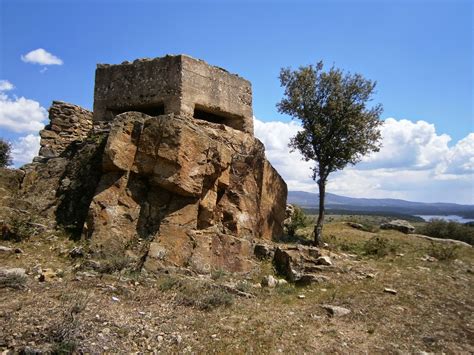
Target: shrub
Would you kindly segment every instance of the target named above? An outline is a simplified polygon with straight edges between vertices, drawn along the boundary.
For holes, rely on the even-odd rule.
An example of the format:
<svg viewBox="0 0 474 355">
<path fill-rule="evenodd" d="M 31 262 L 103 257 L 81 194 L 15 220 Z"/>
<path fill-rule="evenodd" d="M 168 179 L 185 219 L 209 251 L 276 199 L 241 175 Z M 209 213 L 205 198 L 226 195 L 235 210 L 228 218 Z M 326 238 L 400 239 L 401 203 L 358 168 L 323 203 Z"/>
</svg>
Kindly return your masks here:
<svg viewBox="0 0 474 355">
<path fill-rule="evenodd" d="M 168 276 L 161 280 L 158 287 L 160 291 L 167 291 L 177 288 L 181 285 L 180 279 L 176 277 Z"/>
<path fill-rule="evenodd" d="M 65 340 L 63 341 L 59 341 L 54 343 L 51 350 L 51 354 L 56 355 L 64 355 L 73 354 L 79 345 L 73 340 Z"/>
<path fill-rule="evenodd" d="M 0 167 L 6 167 L 12 165 L 11 150 L 11 144 L 7 141 L 2 138 L 0 138 Z"/>
<path fill-rule="evenodd" d="M 33 235 L 37 232 L 28 217 L 21 215 L 13 215 L 7 223 L 2 223 L 2 240 L 11 240 L 19 242 L 28 238 Z"/>
<path fill-rule="evenodd" d="M 467 243 L 474 246 L 474 228 L 452 221 L 447 221 L 440 219 L 433 219 L 420 228 L 420 233 L 431 237 L 445 239 L 450 239 L 459 240 Z"/>
<path fill-rule="evenodd" d="M 207 292 L 200 298 L 196 304 L 200 309 L 205 310 L 209 310 L 220 307 L 228 307 L 232 305 L 234 301 L 234 297 L 227 292 L 221 289 L 212 289 Z"/>
<path fill-rule="evenodd" d="M 364 254 L 366 255 L 378 257 L 383 257 L 391 253 L 396 252 L 396 246 L 387 239 L 377 236 L 375 236 L 364 243 L 363 248 Z"/>
<path fill-rule="evenodd" d="M 291 237 L 295 236 L 297 229 L 306 227 L 309 223 L 309 219 L 306 215 L 302 209 L 297 206 L 294 206 L 294 211 L 292 216 L 291 217 L 291 222 L 286 226 L 287 232 L 287 234 Z"/>
<path fill-rule="evenodd" d="M 433 241 L 427 251 L 428 255 L 433 257 L 440 261 L 450 261 L 456 259 L 458 255 L 458 251 L 459 247 L 456 245 L 442 245 L 439 243 L 435 243 Z"/>
</svg>

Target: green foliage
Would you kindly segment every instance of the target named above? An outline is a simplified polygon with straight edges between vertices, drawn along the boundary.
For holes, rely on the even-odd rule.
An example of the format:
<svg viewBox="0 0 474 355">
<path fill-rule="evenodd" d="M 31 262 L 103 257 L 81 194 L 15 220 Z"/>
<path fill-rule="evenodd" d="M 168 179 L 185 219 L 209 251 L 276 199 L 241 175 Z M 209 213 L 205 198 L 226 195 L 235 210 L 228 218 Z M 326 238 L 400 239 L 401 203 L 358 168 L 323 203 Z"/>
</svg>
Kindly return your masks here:
<svg viewBox="0 0 474 355">
<path fill-rule="evenodd" d="M 182 283 L 180 279 L 176 277 L 171 276 L 167 276 L 162 279 L 159 284 L 158 288 L 163 292 L 171 290 L 180 287 Z"/>
<path fill-rule="evenodd" d="M 432 219 L 424 226 L 419 229 L 419 233 L 432 237 L 436 238 L 449 239 L 459 240 L 467 243 L 474 246 L 474 228 L 452 221 L 447 221 L 440 219 Z"/>
<path fill-rule="evenodd" d="M 61 341 L 54 343 L 52 348 L 51 350 L 51 354 L 56 355 L 64 355 L 73 354 L 76 349 L 77 349 L 78 345 L 76 341 L 70 340 L 64 340 L 66 341 Z"/>
<path fill-rule="evenodd" d="M 222 269 L 215 269 L 211 271 L 211 278 L 214 280 L 218 280 L 223 279 L 226 275 L 227 273 Z"/>
<path fill-rule="evenodd" d="M 427 251 L 428 255 L 433 257 L 440 261 L 450 261 L 456 259 L 458 256 L 458 252 L 459 246 L 455 245 L 443 245 L 439 243 L 432 242 L 430 246 Z"/>
<path fill-rule="evenodd" d="M 0 138 L 0 167 L 6 167 L 12 165 L 11 150 L 11 144 L 7 141 L 2 138 Z"/>
<path fill-rule="evenodd" d="M 381 134 L 378 128 L 382 122 L 379 118 L 382 111 L 382 105 L 378 104 L 368 109 L 367 104 L 372 98 L 376 83 L 366 79 L 362 75 L 346 73 L 333 67 L 327 72 L 323 72 L 323 63 L 319 62 L 316 66 L 311 65 L 294 70 L 287 68 L 281 70 L 280 75 L 281 84 L 285 89 L 284 97 L 277 106 L 279 111 L 301 120 L 303 128 L 291 141 L 290 146 L 300 151 L 305 159 L 315 161 L 314 174 L 315 179 L 325 180 L 328 174 L 334 171 L 342 169 L 348 164 L 355 164 L 367 153 L 379 150 Z"/>
<path fill-rule="evenodd" d="M 7 224 L 3 223 L 2 228 L 2 234 L 1 239 L 6 240 L 11 240 L 16 242 L 20 242 L 27 239 L 33 235 L 37 232 L 33 225 L 32 225 L 29 217 L 20 214 L 16 214 L 11 217 Z"/>
<path fill-rule="evenodd" d="M 297 230 L 297 229 L 306 227 L 309 223 L 309 219 L 301 208 L 297 206 L 294 206 L 294 211 L 292 216 L 291 217 L 291 221 L 287 226 L 286 225 L 287 233 L 290 237 L 294 237 Z"/>
<path fill-rule="evenodd" d="M 365 154 L 379 150 L 381 134 L 379 128 L 382 122 L 379 118 L 382 111 L 380 104 L 369 107 L 368 103 L 372 98 L 376 83 L 366 79 L 362 75 L 346 73 L 339 69 L 332 67 L 327 72 L 323 72 L 323 63 L 319 62 L 315 66 L 311 65 L 294 70 L 287 68 L 282 69 L 280 73 L 281 86 L 285 88 L 284 97 L 277 105 L 278 111 L 300 120 L 303 128 L 290 141 L 290 147 L 300 151 L 305 161 L 314 161 L 313 178 L 319 184 L 319 213 L 315 237 L 316 244 L 320 244 L 324 214 L 324 201 L 326 181 L 330 173 L 342 169 L 349 164 L 357 164 Z"/>
<path fill-rule="evenodd" d="M 375 236 L 364 243 L 363 248 L 362 248 L 365 255 L 372 256 L 380 258 L 388 255 L 397 251 L 397 246 L 393 243 L 388 240 L 388 239 L 377 236 Z"/>
</svg>

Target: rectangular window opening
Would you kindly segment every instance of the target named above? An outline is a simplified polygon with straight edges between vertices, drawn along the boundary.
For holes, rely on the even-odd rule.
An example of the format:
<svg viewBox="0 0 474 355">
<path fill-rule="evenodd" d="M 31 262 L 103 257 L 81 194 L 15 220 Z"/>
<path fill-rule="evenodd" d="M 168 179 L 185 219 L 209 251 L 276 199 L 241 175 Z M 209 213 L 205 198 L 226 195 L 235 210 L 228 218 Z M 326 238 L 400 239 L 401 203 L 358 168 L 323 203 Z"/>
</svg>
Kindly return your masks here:
<svg viewBox="0 0 474 355">
<path fill-rule="evenodd" d="M 203 120 L 213 123 L 222 124 L 238 130 L 243 130 L 243 118 L 239 116 L 226 113 L 206 108 L 202 106 L 196 105 L 194 109 L 193 117 L 196 119 Z"/>
<path fill-rule="evenodd" d="M 223 124 L 227 124 L 227 118 L 217 114 L 206 111 L 200 108 L 195 108 L 194 113 L 194 118 L 207 121 L 213 123 Z"/>
</svg>

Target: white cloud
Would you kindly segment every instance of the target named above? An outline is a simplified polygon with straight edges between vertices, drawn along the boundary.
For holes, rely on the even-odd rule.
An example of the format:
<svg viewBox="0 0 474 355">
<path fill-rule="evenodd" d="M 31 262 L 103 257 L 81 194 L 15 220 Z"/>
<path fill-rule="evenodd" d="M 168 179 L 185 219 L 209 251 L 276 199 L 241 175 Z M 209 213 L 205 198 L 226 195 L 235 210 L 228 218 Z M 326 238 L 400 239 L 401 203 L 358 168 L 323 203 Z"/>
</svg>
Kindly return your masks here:
<svg viewBox="0 0 474 355">
<path fill-rule="evenodd" d="M 47 111 L 36 101 L 22 97 L 15 97 L 11 98 L 4 93 L 0 92 L 0 127 L 16 133 L 35 132 L 41 130 L 44 125 L 43 121 L 47 118 Z"/>
<path fill-rule="evenodd" d="M 14 89 L 14 85 L 7 80 L 0 80 L 0 92 L 4 91 L 8 91 Z"/>
<path fill-rule="evenodd" d="M 31 51 L 25 55 L 21 55 L 21 60 L 25 62 L 26 63 L 30 63 L 44 65 L 62 65 L 63 61 L 58 57 L 48 52 L 42 48 L 38 48 L 38 49 Z"/>
<path fill-rule="evenodd" d="M 359 165 L 359 169 L 373 169 L 378 167 L 398 169 L 405 167 L 412 169 L 424 169 L 432 167 L 439 163 L 449 150 L 448 144 L 451 139 L 447 134 L 437 135 L 434 125 L 424 121 L 413 122 L 405 119 L 399 120 L 392 118 L 387 118 L 381 129 L 383 146 L 378 153 L 365 157 Z"/>
<path fill-rule="evenodd" d="M 458 142 L 449 152 L 446 156 L 444 160 L 444 164 L 440 164 L 439 171 L 445 174 L 474 174 L 474 133 L 471 133 L 463 139 Z"/>
<path fill-rule="evenodd" d="M 19 166 L 31 162 L 34 157 L 37 156 L 40 146 L 40 139 L 39 135 L 28 134 L 27 136 L 23 136 L 14 141 L 12 145 L 12 154 L 13 162 L 15 166 Z"/>
<path fill-rule="evenodd" d="M 366 157 L 356 166 L 348 166 L 343 170 L 329 175 L 328 192 L 355 197 L 380 198 L 399 198 L 411 200 L 431 202 L 442 201 L 464 203 L 474 203 L 474 133 L 471 133 L 451 147 L 447 144 L 452 140 L 448 135 L 437 133 L 434 125 L 424 121 L 397 120 L 393 118 L 388 118 L 382 128 L 382 149 L 378 152 Z M 286 181 L 290 190 L 317 192 L 317 186 L 311 178 L 311 162 L 303 162 L 298 152 L 290 153 L 287 145 L 290 139 L 301 127 L 294 122 L 262 122 L 255 118 L 255 135 L 265 144 L 268 158 Z"/>
</svg>

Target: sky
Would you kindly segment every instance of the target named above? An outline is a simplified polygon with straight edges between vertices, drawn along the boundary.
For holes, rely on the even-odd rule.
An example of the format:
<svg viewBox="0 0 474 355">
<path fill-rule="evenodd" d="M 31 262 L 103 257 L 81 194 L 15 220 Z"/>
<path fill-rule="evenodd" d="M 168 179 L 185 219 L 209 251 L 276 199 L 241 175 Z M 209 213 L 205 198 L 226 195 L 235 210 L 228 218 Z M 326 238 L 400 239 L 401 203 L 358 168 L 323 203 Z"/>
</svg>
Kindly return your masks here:
<svg viewBox="0 0 474 355">
<path fill-rule="evenodd" d="M 252 82 L 256 136 L 265 144 L 268 158 L 287 182 L 290 190 L 317 191 L 317 186 L 311 179 L 310 164 L 301 161 L 299 154 L 289 152 L 288 141 L 299 129 L 298 121 L 278 113 L 275 105 L 284 95 L 277 76 L 281 68 L 313 64 L 322 59 L 328 68 L 333 65 L 348 72 L 359 73 L 378 83 L 373 101 L 384 105 L 383 147 L 380 152 L 364 158 L 362 162 L 330 175 L 328 192 L 354 197 L 400 198 L 412 201 L 474 203 L 473 28 L 473 6 L 471 1 L 458 0 L 300 1 L 244 0 L 187 1 L 37 0 L 0 0 L 0 136 L 12 142 L 15 167 L 28 162 L 37 154 L 39 144 L 38 131 L 48 122 L 47 110 L 53 100 L 61 100 L 92 109 L 95 67 L 97 63 L 117 63 L 138 58 L 184 53 L 239 74 Z"/>
</svg>

